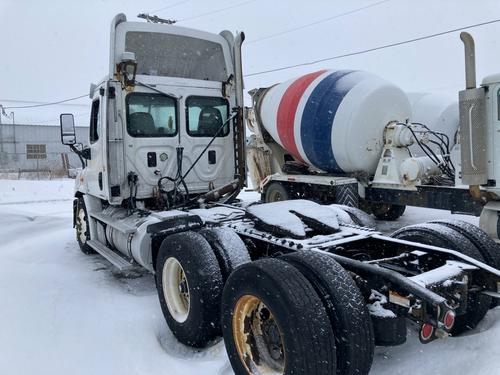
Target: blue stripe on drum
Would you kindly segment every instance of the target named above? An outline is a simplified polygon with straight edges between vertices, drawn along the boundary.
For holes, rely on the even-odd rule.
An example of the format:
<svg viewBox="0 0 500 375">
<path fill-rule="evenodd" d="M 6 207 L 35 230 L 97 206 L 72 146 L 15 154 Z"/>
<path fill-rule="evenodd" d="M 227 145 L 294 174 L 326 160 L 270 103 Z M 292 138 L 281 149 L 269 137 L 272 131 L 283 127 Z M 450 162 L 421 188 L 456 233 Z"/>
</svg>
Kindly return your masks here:
<svg viewBox="0 0 500 375">
<path fill-rule="evenodd" d="M 333 122 L 338 108 L 344 97 L 358 81 L 346 82 L 345 80 L 339 85 L 339 80 L 348 75 L 357 71 L 345 70 L 341 70 L 328 75 L 318 83 L 311 93 L 307 101 L 301 118 L 300 137 L 302 143 L 302 147 L 309 161 L 316 167 L 328 172 L 335 173 L 344 173 L 335 159 L 332 148 L 331 138 Z"/>
</svg>

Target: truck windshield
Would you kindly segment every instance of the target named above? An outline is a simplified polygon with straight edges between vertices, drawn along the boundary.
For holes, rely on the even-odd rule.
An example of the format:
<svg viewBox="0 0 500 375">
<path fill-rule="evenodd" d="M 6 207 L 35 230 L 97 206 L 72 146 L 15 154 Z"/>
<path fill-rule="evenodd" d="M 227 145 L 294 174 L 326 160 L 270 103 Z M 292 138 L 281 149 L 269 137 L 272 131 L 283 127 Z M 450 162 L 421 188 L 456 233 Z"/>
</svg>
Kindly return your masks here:
<svg viewBox="0 0 500 375">
<path fill-rule="evenodd" d="M 127 130 L 130 135 L 134 137 L 157 137 L 174 136 L 177 132 L 176 107 L 176 103 L 175 99 L 161 94 L 139 93 L 131 93 L 126 97 L 127 109 Z"/>
<path fill-rule="evenodd" d="M 227 80 L 228 75 L 221 44 L 210 41 L 186 36 L 151 32 L 142 32 L 130 31 L 126 33 L 125 51 L 134 52 L 138 63 L 137 74 L 144 75 L 163 76 L 215 81 L 223 81 Z"/>
</svg>

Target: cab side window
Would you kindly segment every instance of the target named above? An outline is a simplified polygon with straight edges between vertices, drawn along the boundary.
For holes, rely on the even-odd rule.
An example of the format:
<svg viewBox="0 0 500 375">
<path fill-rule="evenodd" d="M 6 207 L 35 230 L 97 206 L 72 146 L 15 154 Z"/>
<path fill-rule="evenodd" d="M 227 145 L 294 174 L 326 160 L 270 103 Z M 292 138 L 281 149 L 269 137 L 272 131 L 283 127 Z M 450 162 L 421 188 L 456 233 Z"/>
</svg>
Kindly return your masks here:
<svg viewBox="0 0 500 375">
<path fill-rule="evenodd" d="M 193 137 L 224 137 L 228 135 L 230 130 L 229 123 L 226 124 L 229 113 L 229 104 L 226 99 L 217 97 L 211 97 L 191 96 L 186 99 L 186 107 L 187 129 L 188 134 Z"/>
<path fill-rule="evenodd" d="M 90 121 L 90 133 L 89 137 L 90 143 L 95 143 L 99 138 L 100 129 L 99 112 L 99 98 L 92 103 Z"/>
</svg>

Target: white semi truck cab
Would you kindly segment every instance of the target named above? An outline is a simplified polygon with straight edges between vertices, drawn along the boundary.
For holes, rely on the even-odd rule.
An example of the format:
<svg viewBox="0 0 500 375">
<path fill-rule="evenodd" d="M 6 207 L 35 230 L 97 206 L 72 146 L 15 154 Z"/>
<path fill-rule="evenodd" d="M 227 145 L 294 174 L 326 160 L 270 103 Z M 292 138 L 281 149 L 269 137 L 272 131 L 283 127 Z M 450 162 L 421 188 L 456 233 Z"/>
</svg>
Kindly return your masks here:
<svg viewBox="0 0 500 375">
<path fill-rule="evenodd" d="M 90 146 L 84 149 L 77 147 L 72 114 L 61 114 L 61 140 L 80 156 L 83 168 L 76 180 L 73 223 L 80 248 L 87 256 L 98 252 L 124 273 L 139 266 L 154 274 L 160 305 L 166 321 L 178 341 L 194 347 L 204 347 L 223 334 L 230 362 L 236 374 L 369 374 L 375 345 L 399 345 L 405 341 L 407 319 L 419 324 L 422 344 L 475 327 L 500 295 L 500 254 L 494 252 L 491 238 L 470 224 L 442 222 L 403 228 L 389 237 L 366 227 L 368 215 L 352 207 L 323 205 L 304 199 L 263 204 L 249 204 L 236 199 L 246 180 L 241 53 L 244 34 L 225 31 L 219 35 L 165 24 L 128 22 L 121 13 L 112 20 L 109 75 L 98 84 L 91 86 Z"/>
<path fill-rule="evenodd" d="M 102 248 L 102 244 L 109 243 L 130 258 L 134 258 L 129 237 L 134 229 L 125 222 L 145 221 L 128 213 L 137 210 L 155 209 L 159 211 L 196 204 L 216 198 L 228 201 L 234 198 L 245 183 L 246 177 L 243 147 L 244 131 L 242 108 L 241 45 L 245 36 L 241 33 L 235 36 L 228 31 L 215 34 L 164 24 L 145 22 L 128 22 L 122 13 L 114 18 L 111 26 L 109 74 L 99 83 L 91 85 L 90 146 L 82 151 L 75 148 L 73 116 L 69 114 L 61 115 L 62 141 L 78 153 L 85 165 L 76 180 L 76 195 L 80 202 L 75 205 L 75 222 L 79 224 L 78 211 L 84 206 L 90 219 L 88 223 L 89 246 Z M 145 258 L 137 253 L 137 261 L 148 269 L 153 270 L 151 254 Z M 147 238 L 136 235 L 134 242 L 141 242 Z"/>
<path fill-rule="evenodd" d="M 243 37 L 240 33 L 236 38 L 226 31 L 218 35 L 170 25 L 140 22 L 128 22 L 123 14 L 114 18 L 111 29 L 109 74 L 99 83 L 91 85 L 90 94 L 91 101 L 90 146 L 83 154 L 88 162 L 77 180 L 77 191 L 103 200 L 114 206 L 119 206 L 128 199 L 138 201 L 161 199 L 161 190 L 168 190 L 176 185 L 172 180 L 186 173 L 186 177 L 180 178 L 184 196 L 204 193 L 228 184 L 239 178 L 243 181 L 245 176 L 238 176 L 240 162 L 234 152 L 233 141 L 243 134 L 234 134 L 235 108 L 241 105 L 241 73 L 240 48 Z M 165 199 L 166 204 L 176 204 L 173 195 Z M 71 130 L 71 117 L 63 115 L 63 125 L 67 120 Z M 200 159 L 196 159 L 206 147 L 206 151 Z"/>
</svg>

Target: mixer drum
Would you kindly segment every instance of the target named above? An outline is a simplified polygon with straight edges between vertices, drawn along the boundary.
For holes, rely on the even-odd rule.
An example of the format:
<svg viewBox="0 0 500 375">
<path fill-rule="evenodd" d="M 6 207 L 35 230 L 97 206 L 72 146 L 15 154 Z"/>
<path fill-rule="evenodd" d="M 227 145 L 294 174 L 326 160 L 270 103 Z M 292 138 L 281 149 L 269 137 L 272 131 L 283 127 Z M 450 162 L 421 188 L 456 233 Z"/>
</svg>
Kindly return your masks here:
<svg viewBox="0 0 500 375">
<path fill-rule="evenodd" d="M 277 143 L 295 157 L 321 170 L 336 174 L 342 174 L 354 172 L 363 172 L 374 174 L 383 146 L 383 129 L 391 121 L 405 121 L 410 118 L 411 111 L 409 102 L 404 92 L 394 85 L 370 73 L 346 70 L 339 71 L 321 70 L 271 87 L 261 96 L 257 108 L 263 125 Z"/>
<path fill-rule="evenodd" d="M 451 150 L 455 144 L 456 134 L 459 127 L 459 112 L 458 97 L 453 95 L 430 93 L 408 93 L 407 95 L 412 107 L 412 121 L 424 124 L 432 130 L 446 134 L 449 140 L 449 149 Z M 425 154 L 417 144 L 413 144 L 410 148 L 413 156 L 424 156 Z M 442 154 L 441 150 L 436 144 L 429 143 L 427 144 L 437 155 Z"/>
</svg>

